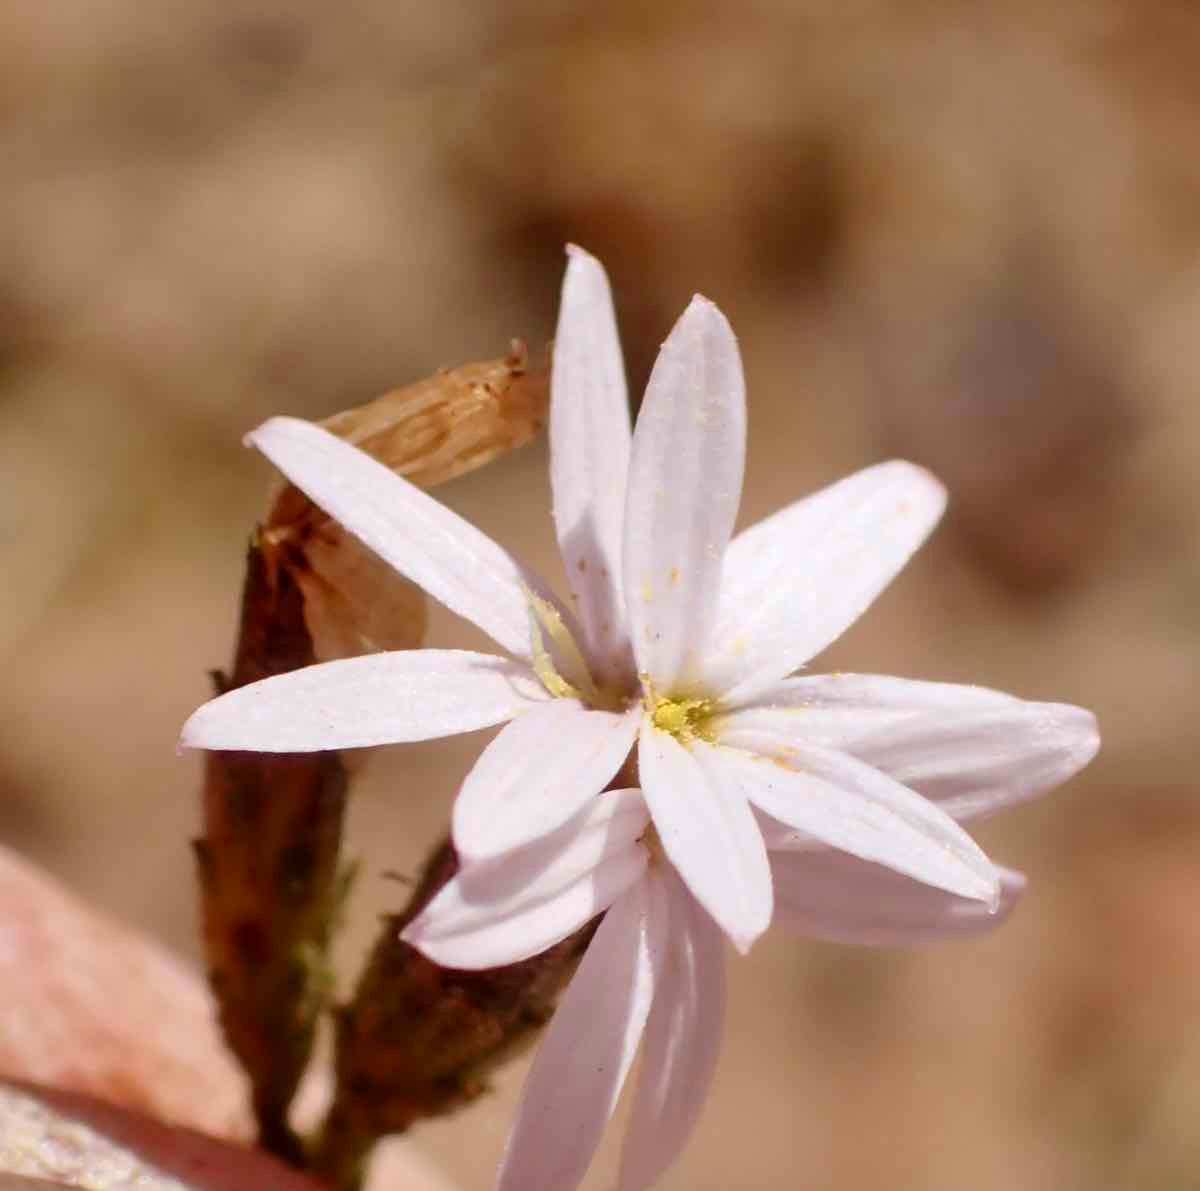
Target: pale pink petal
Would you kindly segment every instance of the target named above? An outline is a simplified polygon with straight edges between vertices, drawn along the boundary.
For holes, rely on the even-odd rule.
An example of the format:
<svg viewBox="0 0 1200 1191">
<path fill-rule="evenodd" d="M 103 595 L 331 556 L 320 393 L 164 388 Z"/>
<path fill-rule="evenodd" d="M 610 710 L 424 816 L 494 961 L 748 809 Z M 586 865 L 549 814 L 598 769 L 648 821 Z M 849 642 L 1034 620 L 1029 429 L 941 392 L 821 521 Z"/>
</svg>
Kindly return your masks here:
<svg viewBox="0 0 1200 1191">
<path fill-rule="evenodd" d="M 654 970 L 661 965 L 663 912 L 651 909 L 656 888 L 642 880 L 625 893 L 606 914 L 544 1037 L 528 1077 L 501 1167 L 497 1191 L 570 1191 L 582 1180 L 608 1122 L 638 1046 L 654 994 Z"/>
<path fill-rule="evenodd" d="M 1001 884 L 1000 903 L 993 912 L 981 901 L 965 899 L 914 881 L 891 870 L 839 852 L 771 853 L 776 907 L 772 925 L 801 935 L 837 942 L 879 946 L 903 946 L 987 931 L 1004 922 L 1022 894 L 1026 883 L 1022 874 L 997 866 Z"/>
<path fill-rule="evenodd" d="M 653 1185 L 677 1159 L 700 1117 L 716 1068 L 721 1041 L 726 1000 L 725 962 L 720 931 L 672 873 L 659 878 L 667 884 L 669 919 L 663 971 L 656 977 L 654 1003 L 646 1028 L 639 1076 L 622 1155 L 618 1191 L 643 1191 Z"/>
<path fill-rule="evenodd" d="M 559 547 L 583 631 L 585 645 L 599 679 L 614 681 L 632 672 L 621 585 L 622 531 L 631 440 L 629 406 L 622 354 L 608 281 L 601 263 L 578 247 L 568 246 L 569 259 L 563 287 L 551 374 L 550 445 L 554 517 Z"/>
<path fill-rule="evenodd" d="M 711 302 L 695 297 L 662 347 L 652 373 L 634 434 L 625 520 L 624 583 L 631 638 L 639 672 L 648 675 L 659 694 L 672 695 L 696 678 L 715 615 L 722 561 L 739 505 L 745 454 L 745 393 L 739 349 L 727 320 Z"/>
<path fill-rule="evenodd" d="M 862 471 L 744 531 L 729 547 L 723 572 L 717 626 L 705 664 L 705 679 L 729 707 L 744 702 L 793 671 L 831 644 L 856 620 L 894 578 L 939 520 L 945 505 L 945 489 L 926 471 L 898 460 Z"/>
<path fill-rule="evenodd" d="M 567 824 L 536 842 L 492 860 L 465 865 L 406 928 L 401 937 L 439 965 L 459 969 L 485 969 L 514 963 L 540 953 L 570 935 L 607 907 L 646 872 L 647 851 L 639 841 L 650 819 L 640 790 L 628 789 L 601 793 Z"/>
<path fill-rule="evenodd" d="M 656 728 L 647 720 L 642 727 L 639 745 L 639 768 L 643 791 L 663 849 L 694 896 L 742 952 L 748 951 L 756 938 L 769 926 L 771 912 L 771 887 L 768 862 L 762 836 L 744 792 L 714 780 L 710 769 L 701 763 L 700 744 L 686 750 L 674 737 Z"/>
<path fill-rule="evenodd" d="M 468 651 L 416 650 L 374 654 L 315 665 L 237 688 L 199 707 L 182 728 L 181 744 L 187 747 L 262 752 L 307 752 L 426 740 L 489 727 L 545 705 L 546 694 L 525 666 L 502 658 Z"/>
<path fill-rule="evenodd" d="M 1033 797 L 1069 779 L 1092 759 L 1100 744 L 1094 715 L 1071 705 L 1024 702 L 1009 695 L 977 687 L 857 675 L 821 675 L 788 680 L 765 692 L 760 699 L 713 722 L 718 739 L 730 746 L 785 759 L 797 740 L 852 754 L 938 804 L 957 821 L 971 819 Z"/>
<path fill-rule="evenodd" d="M 837 849 L 888 867 L 925 883 L 965 897 L 994 903 L 1000 894 L 994 866 L 960 826 L 936 806 L 851 756 L 797 744 L 787 763 L 727 747 L 698 743 L 693 750 L 709 773 L 778 820 Z"/>
<path fill-rule="evenodd" d="M 288 417 L 271 418 L 246 437 L 247 443 L 256 447 L 301 491 L 384 560 L 455 613 L 471 621 L 517 658 L 531 657 L 526 589 L 548 596 L 548 589 L 530 572 L 519 566 L 500 546 L 456 514 L 370 456 L 314 424 Z"/>
<path fill-rule="evenodd" d="M 615 776 L 631 750 L 640 717 L 636 711 L 621 714 L 590 710 L 571 699 L 552 699 L 505 727 L 483 752 L 461 788 L 453 809 L 453 839 L 461 855 L 473 860 L 485 859 L 534 841 L 566 823 Z"/>
</svg>

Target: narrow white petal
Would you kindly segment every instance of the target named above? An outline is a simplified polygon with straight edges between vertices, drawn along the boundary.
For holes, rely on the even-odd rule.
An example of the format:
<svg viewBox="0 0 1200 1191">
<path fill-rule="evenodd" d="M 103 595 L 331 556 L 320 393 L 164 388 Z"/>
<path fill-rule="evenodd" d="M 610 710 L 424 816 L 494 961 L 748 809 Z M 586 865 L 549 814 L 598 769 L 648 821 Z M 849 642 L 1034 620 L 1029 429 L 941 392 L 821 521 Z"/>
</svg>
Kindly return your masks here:
<svg viewBox="0 0 1200 1191">
<path fill-rule="evenodd" d="M 1071 705 L 1025 702 L 1006 694 L 977 687 L 859 675 L 821 675 L 788 680 L 766 691 L 756 702 L 720 718 L 713 726 L 720 740 L 730 746 L 784 758 L 796 741 L 850 753 L 939 805 L 958 821 L 976 818 L 1033 797 L 1070 778 L 1091 760 L 1100 744 L 1094 715 Z"/>
<path fill-rule="evenodd" d="M 183 746 L 209 749 L 272 752 L 307 752 L 426 740 L 489 727 L 546 705 L 544 692 L 526 666 L 502 658 L 467 651 L 417 650 L 383 653 L 334 661 L 271 677 L 231 691 L 201 706 L 185 723 L 181 737 Z"/>
<path fill-rule="evenodd" d="M 632 672 L 621 582 L 623 522 L 631 439 L 629 405 L 622 354 L 608 281 L 600 261 L 571 245 L 563 289 L 552 364 L 550 422 L 551 479 L 557 540 L 596 677 L 616 681 Z"/>
<path fill-rule="evenodd" d="M 588 710 L 572 699 L 552 699 L 504 728 L 483 752 L 461 788 L 453 809 L 453 837 L 456 848 L 467 859 L 481 860 L 530 843 L 563 825 L 608 784 L 626 760 L 635 738 L 639 716 L 636 711 L 621 714 Z"/>
<path fill-rule="evenodd" d="M 730 324 L 713 304 L 697 296 L 689 306 L 662 347 L 651 376 L 634 434 L 625 520 L 624 587 L 633 648 L 639 671 L 649 676 L 659 693 L 671 695 L 695 680 L 715 615 L 722 561 L 739 505 L 745 455 L 745 392 L 740 355 Z"/>
<path fill-rule="evenodd" d="M 654 1003 L 646 1028 L 639 1076 L 622 1155 L 618 1191 L 644 1191 L 654 1185 L 680 1155 L 700 1116 L 715 1072 L 720 1048 L 726 999 L 725 962 L 720 932 L 675 876 L 668 874 L 660 879 L 668 883 L 668 943 L 662 975 L 656 978 Z"/>
<path fill-rule="evenodd" d="M 517 564 L 500 546 L 456 514 L 364 452 L 311 423 L 288 417 L 271 418 L 246 437 L 247 443 L 256 447 L 300 490 L 383 559 L 455 613 L 472 621 L 512 655 L 528 660 L 530 649 L 526 589 L 549 595 L 544 583 Z"/>
<path fill-rule="evenodd" d="M 654 890 L 643 880 L 622 896 L 605 916 L 547 1031 L 528 1077 L 500 1171 L 497 1191 L 570 1191 L 582 1180 L 609 1120 L 637 1048 L 654 995 L 654 971 L 661 963 L 663 914 L 650 908 Z"/>
<path fill-rule="evenodd" d="M 714 781 L 708 766 L 701 764 L 701 745 L 686 749 L 672 736 L 656 728 L 647 720 L 642 726 L 639 747 L 639 768 L 643 791 L 663 848 L 694 896 L 743 953 L 770 923 L 772 905 L 769 866 L 761 832 L 743 791 Z"/>
<path fill-rule="evenodd" d="M 727 747 L 699 744 L 693 747 L 707 769 L 773 817 L 837 849 L 888 867 L 922 882 L 970 898 L 995 903 L 1000 893 L 995 868 L 970 837 L 945 813 L 915 793 L 854 758 L 805 744 L 795 746 L 787 763 Z"/>
<path fill-rule="evenodd" d="M 1022 874 L 997 866 L 1001 884 L 1000 903 L 993 912 L 981 901 L 965 899 L 907 878 L 883 867 L 837 852 L 813 853 L 771 853 L 776 905 L 772 925 L 805 936 L 836 942 L 878 946 L 903 946 L 987 931 L 1001 924 L 1011 913 L 1027 884 Z"/>
<path fill-rule="evenodd" d="M 1094 716 L 1084 709 L 1068 705 L 1024 703 L 1012 708 L 974 714 L 948 720 L 905 724 L 863 742 L 853 750 L 863 760 L 936 803 L 959 822 L 977 819 L 1034 797 L 1066 781 L 1090 762 L 1099 749 L 1099 734 Z"/>
<path fill-rule="evenodd" d="M 600 794 L 563 827 L 536 842 L 492 860 L 465 865 L 404 930 L 402 937 L 436 963 L 455 969 L 485 969 L 515 963 L 548 949 L 590 921 L 642 876 L 647 866 L 647 851 L 639 841 L 650 819 L 640 790 L 627 789 Z"/>
<path fill-rule="evenodd" d="M 929 473 L 909 463 L 894 461 L 863 470 L 747 529 L 732 542 L 726 555 L 716 629 L 704 669 L 709 686 L 724 693 L 724 702 L 731 706 L 745 701 L 799 667 L 838 638 L 867 608 L 899 572 L 937 523 L 945 507 L 945 488 Z"/>
</svg>

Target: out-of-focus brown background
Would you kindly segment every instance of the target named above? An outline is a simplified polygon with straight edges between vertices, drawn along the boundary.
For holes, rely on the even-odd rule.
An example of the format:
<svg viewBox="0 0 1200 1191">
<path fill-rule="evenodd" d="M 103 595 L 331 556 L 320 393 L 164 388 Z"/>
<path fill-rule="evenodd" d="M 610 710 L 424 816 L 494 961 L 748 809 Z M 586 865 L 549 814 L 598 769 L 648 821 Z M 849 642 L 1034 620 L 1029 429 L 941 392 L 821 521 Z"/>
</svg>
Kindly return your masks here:
<svg viewBox="0 0 1200 1191">
<path fill-rule="evenodd" d="M 1060 794 L 982 829 L 988 847 L 1033 877 L 1027 904 L 994 938 L 922 953 L 872 953 L 772 938 L 735 966 L 730 1026 L 716 1090 L 694 1144 L 666 1187 L 984 1190 L 1191 1188 L 1200 1183 L 1200 798 L 1196 780 L 1196 683 L 1200 670 L 1200 71 L 1200 12 L 1186 0 L 800 2 L 415 4 L 409 0 L 95 1 L 85 5 L 6 5 L 0 12 L 0 832 L 94 900 L 195 954 L 189 835 L 196 825 L 197 761 L 174 756 L 175 731 L 230 653 L 245 535 L 262 508 L 268 468 L 238 445 L 240 434 L 271 412 L 321 416 L 448 364 L 503 354 L 512 335 L 549 339 L 566 238 L 585 244 L 610 266 L 636 393 L 671 322 L 695 289 L 720 302 L 740 334 L 752 395 L 747 521 L 848 470 L 896 453 L 930 465 L 951 487 L 953 515 L 899 583 L 830 655 L 829 666 L 974 681 L 1096 708 L 1106 744 L 1092 770 Z M 412 871 L 442 826 L 455 783 L 481 741 L 476 738 L 377 755 L 353 802 L 352 841 L 367 861 L 341 964 L 349 980 L 379 911 L 404 899 L 383 870 Z M 543 444 L 442 490 L 445 500 L 538 566 L 552 565 Z M 489 1101 L 417 1138 L 465 1188 L 487 1187 L 523 1073 L 513 1068 Z M 438 612 L 431 640 L 461 644 L 468 631 Z M 612 1176 L 614 1136 L 588 1186 Z"/>
</svg>

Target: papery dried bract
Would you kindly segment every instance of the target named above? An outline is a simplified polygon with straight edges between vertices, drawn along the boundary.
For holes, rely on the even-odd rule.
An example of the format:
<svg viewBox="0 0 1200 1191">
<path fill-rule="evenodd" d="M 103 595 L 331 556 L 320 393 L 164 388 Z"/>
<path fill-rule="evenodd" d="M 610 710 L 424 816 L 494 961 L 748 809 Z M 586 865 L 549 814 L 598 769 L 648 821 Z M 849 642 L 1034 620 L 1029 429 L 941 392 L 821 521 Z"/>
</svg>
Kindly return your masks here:
<svg viewBox="0 0 1200 1191">
<path fill-rule="evenodd" d="M 509 357 L 439 371 L 433 376 L 326 419 L 323 427 L 422 487 L 432 487 L 473 470 L 530 440 L 545 423 L 548 380 L 545 363 L 531 369 L 523 345 L 515 341 Z M 378 650 L 412 648 L 422 640 L 426 621 L 423 594 L 289 484 L 275 496 L 263 529 L 262 542 L 268 558 L 290 569 L 305 596 L 305 617 L 318 661 Z"/>
</svg>

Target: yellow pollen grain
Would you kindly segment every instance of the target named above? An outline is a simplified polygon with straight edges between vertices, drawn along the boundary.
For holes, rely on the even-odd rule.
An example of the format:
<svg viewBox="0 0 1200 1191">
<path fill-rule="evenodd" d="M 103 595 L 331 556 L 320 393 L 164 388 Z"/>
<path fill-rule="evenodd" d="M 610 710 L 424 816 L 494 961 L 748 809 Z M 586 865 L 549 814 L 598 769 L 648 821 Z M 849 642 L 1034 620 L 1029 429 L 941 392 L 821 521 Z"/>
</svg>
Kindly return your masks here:
<svg viewBox="0 0 1200 1191">
<path fill-rule="evenodd" d="M 709 723 L 713 708 L 711 700 L 699 698 L 683 699 L 673 699 L 662 697 L 654 697 L 648 708 L 654 726 L 685 743 L 698 739 L 711 740 L 711 731 Z"/>
<path fill-rule="evenodd" d="M 679 581 L 682 573 L 678 567 L 672 567 L 669 573 L 669 581 L 671 585 L 676 585 Z"/>
<path fill-rule="evenodd" d="M 653 603 L 654 599 L 654 590 L 652 586 L 649 582 L 643 582 L 641 594 L 644 602 L 648 604 Z"/>
</svg>

